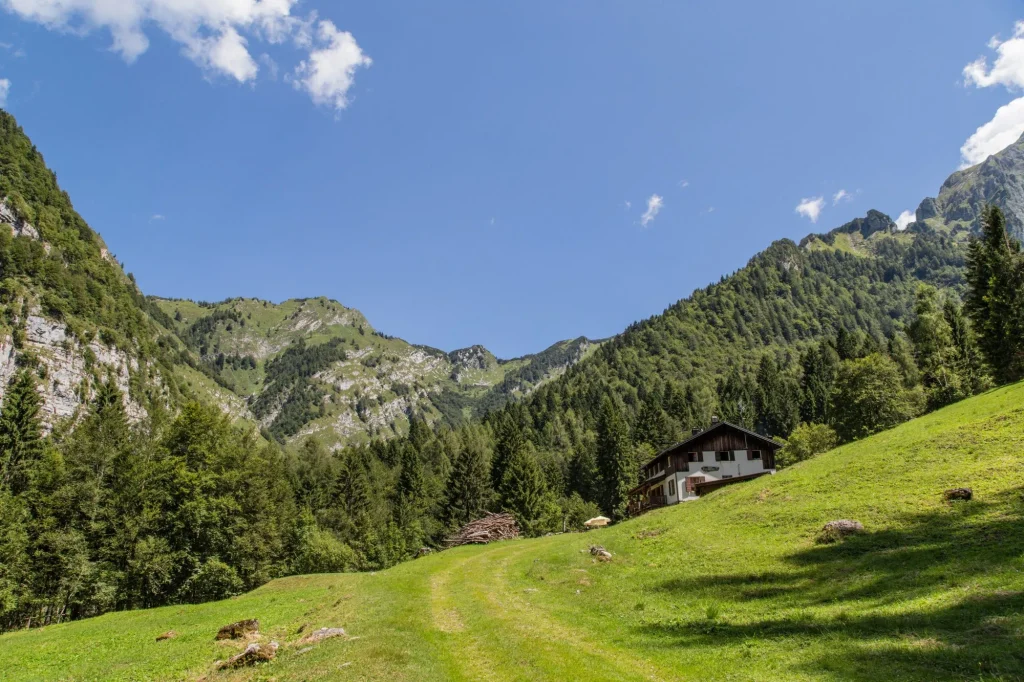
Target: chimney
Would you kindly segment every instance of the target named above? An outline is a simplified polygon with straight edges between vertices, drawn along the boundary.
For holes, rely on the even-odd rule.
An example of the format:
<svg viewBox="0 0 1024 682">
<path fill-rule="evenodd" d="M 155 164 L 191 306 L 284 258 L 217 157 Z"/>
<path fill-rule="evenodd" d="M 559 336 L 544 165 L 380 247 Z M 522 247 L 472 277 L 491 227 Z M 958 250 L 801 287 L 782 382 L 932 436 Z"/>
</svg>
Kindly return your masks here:
<svg viewBox="0 0 1024 682">
<path fill-rule="evenodd" d="M 697 435 L 701 432 L 701 428 L 697 427 L 692 427 L 691 430 L 691 435 Z"/>
<path fill-rule="evenodd" d="M 712 424 L 717 424 L 719 421 L 719 417 L 716 415 L 712 415 L 711 420 Z"/>
</svg>

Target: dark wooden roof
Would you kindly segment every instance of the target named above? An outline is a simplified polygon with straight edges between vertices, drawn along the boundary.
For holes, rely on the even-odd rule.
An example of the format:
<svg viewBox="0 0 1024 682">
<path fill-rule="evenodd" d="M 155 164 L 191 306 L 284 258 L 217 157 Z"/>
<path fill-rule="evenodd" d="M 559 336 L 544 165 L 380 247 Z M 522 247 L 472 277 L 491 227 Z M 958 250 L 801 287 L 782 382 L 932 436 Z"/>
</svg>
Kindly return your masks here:
<svg viewBox="0 0 1024 682">
<path fill-rule="evenodd" d="M 772 439 L 740 426 L 724 421 L 719 421 L 714 423 L 708 428 L 682 441 L 664 449 L 643 465 L 644 468 L 655 462 L 662 457 L 682 448 L 692 442 L 707 437 L 707 435 L 723 427 L 730 427 L 743 433 L 763 443 L 767 448 L 776 449 L 781 448 L 782 444 Z"/>
</svg>

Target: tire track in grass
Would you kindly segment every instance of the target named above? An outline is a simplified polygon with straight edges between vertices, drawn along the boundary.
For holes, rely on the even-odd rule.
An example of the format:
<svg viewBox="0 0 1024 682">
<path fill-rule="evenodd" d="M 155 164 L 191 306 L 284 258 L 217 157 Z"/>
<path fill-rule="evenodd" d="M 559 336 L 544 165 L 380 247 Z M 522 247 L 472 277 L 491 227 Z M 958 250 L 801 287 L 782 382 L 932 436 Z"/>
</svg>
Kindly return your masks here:
<svg viewBox="0 0 1024 682">
<path fill-rule="evenodd" d="M 501 635 L 486 637 L 482 640 L 496 660 L 504 660 L 522 673 L 524 679 L 548 679 L 625 680 L 632 679 L 661 680 L 679 676 L 660 672 L 651 663 L 628 652 L 582 636 L 579 632 L 543 615 L 539 608 L 529 603 L 514 591 L 507 581 L 508 565 L 532 548 L 531 544 L 511 549 L 506 543 L 461 561 L 462 595 L 464 607 L 467 600 L 471 600 L 471 607 L 464 610 L 468 613 L 478 612 L 484 614 L 490 628 Z M 518 654 L 520 660 L 509 660 Z"/>
<path fill-rule="evenodd" d="M 451 583 L 455 571 L 467 563 L 469 557 L 462 557 L 456 560 L 451 560 L 448 567 L 433 574 L 429 581 L 429 590 L 431 617 L 434 629 L 439 633 L 435 640 L 443 650 L 443 655 L 449 667 L 459 671 L 466 680 L 500 680 L 501 676 L 496 674 L 487 655 L 481 647 L 478 637 L 468 630 L 453 598 Z"/>
</svg>

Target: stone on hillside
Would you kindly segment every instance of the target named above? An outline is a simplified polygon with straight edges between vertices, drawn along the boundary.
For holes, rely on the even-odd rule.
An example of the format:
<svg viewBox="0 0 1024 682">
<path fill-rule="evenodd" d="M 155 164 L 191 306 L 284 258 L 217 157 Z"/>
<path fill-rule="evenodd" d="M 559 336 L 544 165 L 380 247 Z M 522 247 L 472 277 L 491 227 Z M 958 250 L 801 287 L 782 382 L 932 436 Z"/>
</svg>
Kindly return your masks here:
<svg viewBox="0 0 1024 682">
<path fill-rule="evenodd" d="M 155 638 L 157 642 L 162 641 L 173 639 L 178 635 L 175 631 L 171 630 L 161 634 Z"/>
<path fill-rule="evenodd" d="M 428 547 L 421 547 L 417 553 L 417 557 L 425 556 L 433 553 L 434 550 Z"/>
<path fill-rule="evenodd" d="M 216 640 L 235 639 L 240 639 L 250 635 L 258 634 L 259 628 L 259 621 L 256 619 L 246 619 L 221 627 L 215 638 Z"/>
<path fill-rule="evenodd" d="M 217 665 L 217 669 L 239 668 L 273 660 L 279 646 L 275 640 L 267 644 L 262 644 L 255 642 L 249 644 L 244 651 Z"/>
<path fill-rule="evenodd" d="M 970 501 L 973 497 L 973 492 L 971 488 L 962 487 L 960 488 L 955 488 L 944 491 L 943 496 L 946 501 Z"/>
<path fill-rule="evenodd" d="M 590 548 L 590 553 L 600 561 L 605 562 L 610 561 L 613 555 L 602 546 L 598 545 L 592 545 Z"/>
<path fill-rule="evenodd" d="M 846 519 L 841 519 L 829 522 L 824 525 L 817 538 L 818 544 L 828 544 L 836 542 L 848 536 L 862 532 L 865 528 L 859 521 Z"/>
<path fill-rule="evenodd" d="M 346 635 L 344 628 L 331 628 L 323 627 L 311 633 L 307 636 L 299 640 L 298 644 L 302 645 L 307 644 L 315 644 L 327 639 Z"/>
</svg>

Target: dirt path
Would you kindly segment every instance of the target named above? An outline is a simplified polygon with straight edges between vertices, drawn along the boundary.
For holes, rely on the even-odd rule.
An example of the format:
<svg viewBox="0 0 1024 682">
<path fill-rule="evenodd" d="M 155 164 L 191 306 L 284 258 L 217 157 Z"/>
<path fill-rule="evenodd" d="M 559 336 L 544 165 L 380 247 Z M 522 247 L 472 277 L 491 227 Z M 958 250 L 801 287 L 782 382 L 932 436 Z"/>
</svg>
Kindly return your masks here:
<svg viewBox="0 0 1024 682">
<path fill-rule="evenodd" d="M 518 561 L 534 547 L 529 544 L 501 543 L 482 551 L 453 559 L 430 579 L 430 596 L 433 625 L 439 631 L 460 676 L 466 679 L 651 680 L 675 679 L 679 676 L 660 670 L 633 652 L 585 636 L 579 631 L 546 615 L 542 608 L 529 602 L 524 594 L 510 584 L 509 575 Z"/>
</svg>

